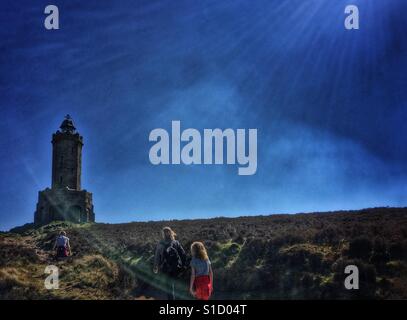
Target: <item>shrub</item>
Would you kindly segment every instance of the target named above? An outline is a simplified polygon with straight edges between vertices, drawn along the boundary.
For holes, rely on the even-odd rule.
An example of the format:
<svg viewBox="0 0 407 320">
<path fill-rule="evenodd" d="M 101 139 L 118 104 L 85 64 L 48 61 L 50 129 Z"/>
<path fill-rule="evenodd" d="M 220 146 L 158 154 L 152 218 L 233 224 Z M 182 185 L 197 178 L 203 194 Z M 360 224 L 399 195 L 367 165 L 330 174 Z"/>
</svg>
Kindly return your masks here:
<svg viewBox="0 0 407 320">
<path fill-rule="evenodd" d="M 391 260 L 407 260 L 407 242 L 405 239 L 405 241 L 393 243 L 389 246 L 389 252 Z"/>
<path fill-rule="evenodd" d="M 297 234 L 285 234 L 287 235 L 280 236 L 273 239 L 272 242 L 275 246 L 279 247 L 287 245 L 291 245 L 305 242 L 305 238 Z"/>
<path fill-rule="evenodd" d="M 392 277 L 402 277 L 402 274 L 406 272 L 407 271 L 407 267 L 406 264 L 401 261 L 391 261 L 387 263 L 386 263 L 385 267 L 386 273 L 387 274 Z"/>
<path fill-rule="evenodd" d="M 360 237 L 350 241 L 348 255 L 352 258 L 367 259 L 370 257 L 372 250 L 372 243 L 368 238 L 362 237 Z"/>
<path fill-rule="evenodd" d="M 371 257 L 370 256 L 369 262 L 375 265 L 377 270 L 381 272 L 385 271 L 385 263 L 389 261 L 390 257 L 389 253 L 387 252 L 387 248 L 386 244 L 384 240 L 380 238 L 376 238 L 373 245 L 373 251 Z"/>
<path fill-rule="evenodd" d="M 324 243 L 329 244 L 333 244 L 338 242 L 339 240 L 339 230 L 335 229 L 331 227 L 328 227 L 316 233 L 313 238 L 314 243 L 322 244 Z"/>
</svg>

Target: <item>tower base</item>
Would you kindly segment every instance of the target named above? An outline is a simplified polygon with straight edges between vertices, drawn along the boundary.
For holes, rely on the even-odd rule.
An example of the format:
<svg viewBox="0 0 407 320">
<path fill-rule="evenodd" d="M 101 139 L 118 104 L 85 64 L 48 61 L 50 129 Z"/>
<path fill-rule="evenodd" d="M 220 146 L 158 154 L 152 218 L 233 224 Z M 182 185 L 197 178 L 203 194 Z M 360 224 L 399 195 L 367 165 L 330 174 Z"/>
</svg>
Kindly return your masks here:
<svg viewBox="0 0 407 320">
<path fill-rule="evenodd" d="M 48 188 L 39 192 L 38 201 L 33 223 L 41 225 L 47 224 L 53 221 L 68 221 L 76 223 L 87 222 L 95 222 L 95 215 L 93 210 L 92 193 L 90 193 L 85 190 L 72 190 L 67 188 L 51 189 Z"/>
</svg>

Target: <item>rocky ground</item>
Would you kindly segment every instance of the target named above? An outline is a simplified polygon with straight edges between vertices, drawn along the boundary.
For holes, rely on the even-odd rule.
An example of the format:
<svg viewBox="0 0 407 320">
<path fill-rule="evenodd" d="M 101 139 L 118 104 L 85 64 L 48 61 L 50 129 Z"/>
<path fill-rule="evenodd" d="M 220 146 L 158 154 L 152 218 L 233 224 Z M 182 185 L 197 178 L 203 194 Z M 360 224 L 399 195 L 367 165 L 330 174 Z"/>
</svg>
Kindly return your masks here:
<svg viewBox="0 0 407 320">
<path fill-rule="evenodd" d="M 162 278 L 151 273 L 154 249 L 163 226 L 169 225 L 178 233 L 180 241 L 187 250 L 193 241 L 199 240 L 205 242 L 214 270 L 214 299 L 366 299 L 407 299 L 407 208 L 378 208 L 358 211 L 288 215 L 274 215 L 266 216 L 154 222 L 138 222 L 122 224 L 76 224 L 57 222 L 37 228 L 30 224 L 0 235 L 0 299 L 160 299 L 166 296 L 160 291 Z M 51 250 L 55 237 L 61 229 L 65 229 L 71 241 L 73 256 L 61 261 L 55 260 Z M 351 291 L 344 289 L 344 267 L 351 264 L 358 266 L 360 275 L 360 289 Z M 58 266 L 60 271 L 60 289 L 47 291 L 44 286 L 45 267 L 51 264 Z M 188 299 L 187 285 L 189 275 L 187 270 L 177 282 L 181 298 Z"/>
</svg>

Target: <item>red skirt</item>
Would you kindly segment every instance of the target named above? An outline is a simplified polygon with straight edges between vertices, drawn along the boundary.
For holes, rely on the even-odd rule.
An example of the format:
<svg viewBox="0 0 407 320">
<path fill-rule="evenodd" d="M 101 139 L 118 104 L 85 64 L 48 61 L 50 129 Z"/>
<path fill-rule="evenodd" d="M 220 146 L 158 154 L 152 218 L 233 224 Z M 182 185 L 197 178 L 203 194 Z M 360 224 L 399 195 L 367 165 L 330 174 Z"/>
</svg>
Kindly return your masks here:
<svg viewBox="0 0 407 320">
<path fill-rule="evenodd" d="M 196 298 L 200 300 L 208 300 L 210 297 L 212 293 L 212 283 L 211 283 L 209 275 L 205 275 L 203 276 L 199 276 L 195 277 L 194 283 L 195 293 Z"/>
<path fill-rule="evenodd" d="M 60 246 L 58 247 L 57 248 L 57 257 L 67 257 L 68 255 L 68 251 L 66 247 Z"/>
</svg>

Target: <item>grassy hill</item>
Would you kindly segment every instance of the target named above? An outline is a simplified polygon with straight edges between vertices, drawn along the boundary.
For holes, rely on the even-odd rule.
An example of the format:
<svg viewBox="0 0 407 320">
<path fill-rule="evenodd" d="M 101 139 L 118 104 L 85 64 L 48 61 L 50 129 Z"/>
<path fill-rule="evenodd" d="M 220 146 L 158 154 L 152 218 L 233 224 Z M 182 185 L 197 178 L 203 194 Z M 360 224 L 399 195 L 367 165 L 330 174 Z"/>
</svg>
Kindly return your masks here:
<svg viewBox="0 0 407 320">
<path fill-rule="evenodd" d="M 376 208 L 357 211 L 303 214 L 154 222 L 138 222 L 122 224 L 76 224 L 57 222 L 37 228 L 28 225 L 0 234 L 0 299 L 160 299 L 166 297 L 160 289 L 162 278 L 151 273 L 154 248 L 160 237 L 160 229 L 168 224 L 179 234 L 178 238 L 187 250 L 193 241 L 200 240 L 206 244 L 214 271 L 215 299 L 345 299 L 350 298 L 407 299 L 407 208 Z M 55 238 L 61 228 L 66 230 L 71 240 L 73 255 L 63 261 L 55 261 L 51 251 Z M 60 268 L 60 290 L 46 290 L 44 286 L 44 268 L 52 263 Z M 360 276 L 360 289 L 349 291 L 344 288 L 344 267 L 351 264 L 358 265 Z M 183 298 L 187 298 L 188 272 L 179 279 L 178 285 Z"/>
</svg>

